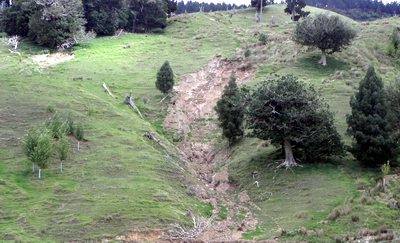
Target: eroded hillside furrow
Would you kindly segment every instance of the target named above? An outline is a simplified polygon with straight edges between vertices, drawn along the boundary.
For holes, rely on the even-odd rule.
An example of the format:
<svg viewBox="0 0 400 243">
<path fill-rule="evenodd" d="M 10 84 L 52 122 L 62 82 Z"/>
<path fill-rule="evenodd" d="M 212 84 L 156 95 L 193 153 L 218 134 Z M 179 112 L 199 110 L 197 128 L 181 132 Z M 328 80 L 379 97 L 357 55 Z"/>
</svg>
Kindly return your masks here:
<svg viewBox="0 0 400 243">
<path fill-rule="evenodd" d="M 191 173 L 200 180 L 204 186 L 198 185 L 193 189 L 197 197 L 212 204 L 215 216 L 222 207 L 227 208 L 226 218 L 216 220 L 199 238 L 205 242 L 222 241 L 235 241 L 240 239 L 242 233 L 248 229 L 254 229 L 256 222 L 249 208 L 243 205 L 250 200 L 247 193 L 243 192 L 238 195 L 227 195 L 227 190 L 233 189 L 229 183 L 227 167 L 223 167 L 217 172 L 213 170 L 213 165 L 228 158 L 226 149 L 216 149 L 217 139 L 221 132 L 217 125 L 217 115 L 213 108 L 220 97 L 224 88 L 228 83 L 232 71 L 236 71 L 236 80 L 239 85 L 251 80 L 254 76 L 254 70 L 247 70 L 239 69 L 241 63 L 237 61 L 230 61 L 216 57 L 209 61 L 204 69 L 197 72 L 183 75 L 174 89 L 176 92 L 170 103 L 167 116 L 163 124 L 164 129 L 175 132 L 179 141 L 177 145 L 182 152 L 184 159 L 188 161 L 188 168 Z M 240 221 L 233 220 L 234 213 L 240 211 L 245 212 L 244 219 Z"/>
</svg>

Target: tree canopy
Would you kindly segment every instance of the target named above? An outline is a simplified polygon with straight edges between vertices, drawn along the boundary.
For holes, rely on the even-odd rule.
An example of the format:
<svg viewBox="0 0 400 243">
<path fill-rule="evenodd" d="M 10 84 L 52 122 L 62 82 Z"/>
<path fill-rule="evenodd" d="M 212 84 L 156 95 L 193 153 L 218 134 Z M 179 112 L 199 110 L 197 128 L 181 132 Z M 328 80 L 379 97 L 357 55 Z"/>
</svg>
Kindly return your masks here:
<svg viewBox="0 0 400 243">
<path fill-rule="evenodd" d="M 160 68 L 157 73 L 156 88 L 162 92 L 164 94 L 168 94 L 172 90 L 174 83 L 174 76 L 172 68 L 170 66 L 168 61 L 166 60 Z"/>
<path fill-rule="evenodd" d="M 350 149 L 349 150 L 357 160 L 366 166 L 375 167 L 385 163 L 395 155 L 395 144 L 390 136 L 390 127 L 387 121 L 388 107 L 386 100 L 386 96 L 381 78 L 376 75 L 374 68 L 370 66 L 367 71 L 365 76 L 361 81 L 359 87 L 359 91 L 352 96 L 350 102 L 351 110 L 351 114 L 347 116 L 347 121 L 348 125 L 347 134 L 353 137 L 354 141 Z"/>
<path fill-rule="evenodd" d="M 314 46 L 321 50 L 321 58 L 318 62 L 325 66 L 326 64 L 326 51 L 329 50 L 328 54 L 340 51 L 350 45 L 352 40 L 356 37 L 357 33 L 352 27 L 342 20 L 341 20 L 339 16 L 334 16 L 326 14 L 318 14 L 313 17 L 309 16 L 303 21 L 299 22 L 296 26 L 292 36 L 293 41 L 299 44 L 307 46 Z"/>
<path fill-rule="evenodd" d="M 244 112 L 244 107 L 243 100 L 241 97 L 240 92 L 236 83 L 236 79 L 235 72 L 232 72 L 230 78 L 228 85 L 225 87 L 221 97 L 214 108 L 218 115 L 219 126 L 222 128 L 222 136 L 228 139 L 228 144 L 230 144 L 238 137 L 243 136 L 244 132 L 243 130 Z"/>
<path fill-rule="evenodd" d="M 294 149 L 301 153 L 304 159 L 317 158 L 322 156 L 341 155 L 343 151 L 340 135 L 337 132 L 333 122 L 333 114 L 328 109 L 328 105 L 321 101 L 318 93 L 313 87 L 299 81 L 294 77 L 290 75 L 280 77 L 262 82 L 251 94 L 246 123 L 249 129 L 252 129 L 250 135 L 264 140 L 270 139 L 273 144 L 284 147 L 285 153 L 285 159 L 282 165 L 288 167 L 297 165 L 293 152 L 292 146 L 295 145 Z"/>
<path fill-rule="evenodd" d="M 286 0 L 287 7 L 284 10 L 284 12 L 291 15 L 291 17 L 292 21 L 296 21 L 301 17 L 306 17 L 311 12 L 307 11 L 303 11 L 302 9 L 306 7 L 306 5 L 307 5 L 305 0 L 294 0 L 296 1 L 290 0 Z"/>
</svg>

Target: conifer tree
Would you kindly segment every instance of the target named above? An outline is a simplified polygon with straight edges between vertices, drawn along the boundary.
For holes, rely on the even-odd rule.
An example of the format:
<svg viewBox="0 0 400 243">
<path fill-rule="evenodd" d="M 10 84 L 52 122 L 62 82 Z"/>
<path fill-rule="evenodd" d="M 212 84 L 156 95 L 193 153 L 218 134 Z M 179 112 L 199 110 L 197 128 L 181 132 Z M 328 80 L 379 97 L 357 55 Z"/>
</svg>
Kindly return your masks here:
<svg viewBox="0 0 400 243">
<path fill-rule="evenodd" d="M 386 101 L 386 96 L 381 78 L 376 75 L 374 68 L 371 65 L 368 69 L 364 78 L 360 83 L 359 90 L 355 95 L 351 97 L 350 104 L 352 111 L 350 115 L 347 115 L 347 121 L 348 125 L 347 134 L 353 137 L 353 141 L 352 146 L 349 150 L 358 161 L 364 166 L 375 167 L 385 163 L 393 157 L 395 145 L 392 139 L 389 135 L 389 128 L 387 120 L 388 108 Z"/>
<path fill-rule="evenodd" d="M 157 89 L 158 89 L 165 95 L 169 94 L 172 90 L 174 83 L 174 76 L 172 68 L 170 66 L 169 62 L 166 60 L 157 73 L 157 81 L 155 82 Z"/>
<path fill-rule="evenodd" d="M 222 136 L 228 139 L 228 146 L 232 142 L 238 137 L 243 136 L 243 128 L 242 126 L 244 118 L 244 110 L 242 105 L 238 87 L 236 83 L 236 79 L 235 72 L 232 72 L 230 78 L 228 85 L 225 87 L 221 97 L 214 108 L 218 115 L 219 126 L 222 128 Z"/>
</svg>

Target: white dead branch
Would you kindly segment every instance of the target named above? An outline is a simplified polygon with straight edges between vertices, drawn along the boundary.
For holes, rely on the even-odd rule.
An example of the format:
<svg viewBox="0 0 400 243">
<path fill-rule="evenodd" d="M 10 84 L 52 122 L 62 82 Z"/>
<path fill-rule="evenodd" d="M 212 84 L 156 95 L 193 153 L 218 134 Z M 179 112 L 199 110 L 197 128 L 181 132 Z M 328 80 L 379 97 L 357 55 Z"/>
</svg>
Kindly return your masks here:
<svg viewBox="0 0 400 243">
<path fill-rule="evenodd" d="M 191 213 L 192 221 L 192 226 L 190 227 L 186 227 L 182 225 L 178 224 L 172 224 L 171 227 L 172 227 L 170 236 L 165 237 L 168 239 L 195 239 L 200 236 L 200 234 L 210 227 L 215 217 L 213 216 L 207 219 L 206 219 L 202 217 L 198 217 L 194 216 Z"/>
<path fill-rule="evenodd" d="M 256 181 L 252 184 L 256 184 L 257 186 L 258 187 L 259 187 L 259 183 L 260 182 Z"/>
<path fill-rule="evenodd" d="M 8 45 L 13 46 L 15 50 L 16 48 L 17 50 L 19 38 L 17 35 L 9 39 L 8 40 Z"/>
<path fill-rule="evenodd" d="M 104 85 L 102 85 L 106 92 L 108 92 L 108 94 L 112 97 L 114 97 L 110 91 L 107 87 L 104 81 L 103 84 Z"/>
<path fill-rule="evenodd" d="M 142 115 L 136 105 L 133 103 L 131 95 L 132 95 L 132 89 L 130 92 L 130 95 L 127 95 L 124 100 L 124 103 L 127 104 L 131 105 L 137 112 L 142 119 L 144 119 Z"/>
<path fill-rule="evenodd" d="M 171 92 L 170 90 L 161 100 L 159 103 L 161 103 L 168 97 Z"/>
<path fill-rule="evenodd" d="M 20 56 L 21 55 L 20 52 L 15 51 L 8 49 L 10 52 L 10 54 L 15 54 Z"/>
</svg>

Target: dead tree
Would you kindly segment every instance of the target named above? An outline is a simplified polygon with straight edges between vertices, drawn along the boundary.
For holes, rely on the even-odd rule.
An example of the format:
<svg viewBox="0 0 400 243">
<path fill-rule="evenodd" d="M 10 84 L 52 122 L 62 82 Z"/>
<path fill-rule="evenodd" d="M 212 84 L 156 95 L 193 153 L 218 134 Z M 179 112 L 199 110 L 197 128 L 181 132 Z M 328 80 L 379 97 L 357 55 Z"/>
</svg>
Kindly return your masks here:
<svg viewBox="0 0 400 243">
<path fill-rule="evenodd" d="M 126 96 L 124 100 L 124 103 L 127 104 L 128 104 L 134 108 L 142 119 L 144 119 L 141 113 L 135 104 L 133 103 L 132 99 L 131 95 L 132 97 L 132 90 L 131 90 L 129 95 Z"/>
</svg>

